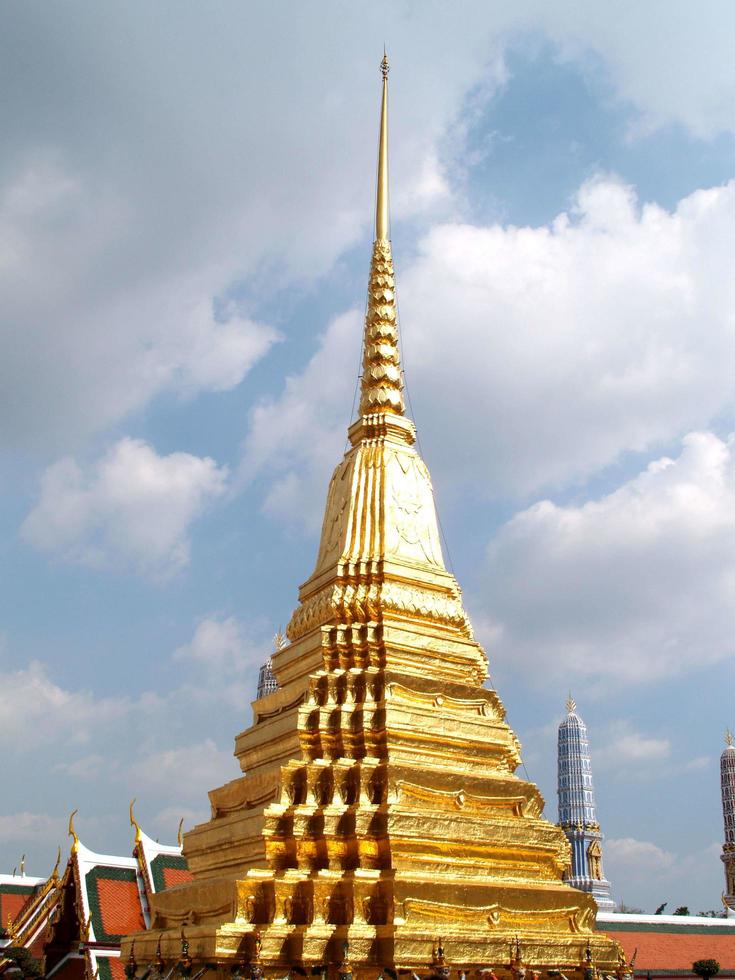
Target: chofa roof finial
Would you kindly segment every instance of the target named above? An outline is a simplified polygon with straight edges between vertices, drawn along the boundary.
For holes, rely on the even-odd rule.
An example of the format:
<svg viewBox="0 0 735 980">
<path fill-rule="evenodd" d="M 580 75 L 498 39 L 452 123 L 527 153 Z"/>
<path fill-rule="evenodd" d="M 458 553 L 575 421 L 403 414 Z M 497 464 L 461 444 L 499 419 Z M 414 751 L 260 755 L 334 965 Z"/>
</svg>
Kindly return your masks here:
<svg viewBox="0 0 735 980">
<path fill-rule="evenodd" d="M 140 842 L 142 836 L 142 832 L 134 814 L 134 806 L 137 799 L 133 798 L 130 803 L 129 810 L 130 825 L 135 828 L 135 842 L 136 844 Z"/>
<path fill-rule="evenodd" d="M 68 826 L 68 835 L 73 838 L 71 853 L 73 854 L 77 853 L 79 846 L 79 839 L 74 826 L 74 816 L 78 813 L 78 809 L 74 809 L 70 815 Z"/>
</svg>

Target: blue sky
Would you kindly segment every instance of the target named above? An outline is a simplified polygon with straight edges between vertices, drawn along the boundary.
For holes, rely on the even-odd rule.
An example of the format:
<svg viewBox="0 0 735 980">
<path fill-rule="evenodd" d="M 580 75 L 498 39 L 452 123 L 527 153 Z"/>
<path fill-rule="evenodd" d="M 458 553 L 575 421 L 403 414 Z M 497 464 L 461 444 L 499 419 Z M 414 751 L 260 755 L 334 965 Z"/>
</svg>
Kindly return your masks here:
<svg viewBox="0 0 735 980">
<path fill-rule="evenodd" d="M 392 229 L 408 387 L 452 562 L 533 779 L 555 820 L 555 736 L 570 687 L 589 726 L 607 873 L 616 899 L 651 910 L 664 901 L 697 911 L 717 907 L 722 889 L 718 756 L 731 715 L 735 626 L 734 255 L 735 241 L 735 73 L 728 45 L 735 13 L 726 3 L 621 5 L 528 2 L 423 4 L 70 4 L 8 3 L 0 14 L 0 126 L 1 459 L 0 726 L 3 741 L 0 864 L 9 871 L 26 851 L 29 873 L 47 873 L 73 807 L 84 843 L 97 850 L 128 850 L 127 805 L 132 796 L 147 832 L 171 840 L 181 815 L 189 826 L 207 815 L 206 790 L 237 775 L 231 739 L 248 724 L 258 668 L 311 570 L 327 478 L 343 450 L 356 381 L 370 239 L 379 89 L 378 63 L 385 39 L 391 56 Z"/>
</svg>

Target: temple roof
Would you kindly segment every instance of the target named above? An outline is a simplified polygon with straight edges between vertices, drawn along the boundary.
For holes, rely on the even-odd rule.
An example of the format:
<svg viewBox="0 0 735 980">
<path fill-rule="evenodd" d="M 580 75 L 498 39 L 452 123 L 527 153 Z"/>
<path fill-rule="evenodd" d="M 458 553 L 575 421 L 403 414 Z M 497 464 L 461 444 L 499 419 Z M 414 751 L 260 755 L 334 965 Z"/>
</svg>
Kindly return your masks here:
<svg viewBox="0 0 735 980">
<path fill-rule="evenodd" d="M 693 976 L 691 964 L 698 959 L 715 957 L 721 965 L 721 975 L 732 975 L 735 970 L 735 919 L 716 918 L 697 916 L 634 914 L 599 912 L 597 916 L 597 929 L 610 934 L 621 943 L 629 960 L 635 955 L 635 976 Z"/>
<path fill-rule="evenodd" d="M 39 890 L 45 883 L 47 879 L 14 874 L 1 874 L 0 879 L 0 946 L 6 945 L 9 941 L 8 925 L 19 917 L 26 905 L 30 903 Z"/>
<path fill-rule="evenodd" d="M 161 844 L 151 838 L 133 821 L 136 830 L 133 854 L 129 857 L 95 852 L 82 843 L 75 831 L 72 816 L 70 820 L 71 849 L 63 874 L 59 877 L 57 865 L 48 879 L 0 875 L 0 910 L 8 909 L 12 919 L 10 939 L 14 945 L 26 947 L 38 957 L 44 956 L 47 975 L 67 970 L 67 965 L 75 966 L 81 952 L 80 974 L 92 978 L 99 974 L 100 980 L 122 980 L 124 971 L 118 955 L 122 936 L 150 927 L 149 899 L 152 894 L 191 879 L 181 846 Z"/>
</svg>

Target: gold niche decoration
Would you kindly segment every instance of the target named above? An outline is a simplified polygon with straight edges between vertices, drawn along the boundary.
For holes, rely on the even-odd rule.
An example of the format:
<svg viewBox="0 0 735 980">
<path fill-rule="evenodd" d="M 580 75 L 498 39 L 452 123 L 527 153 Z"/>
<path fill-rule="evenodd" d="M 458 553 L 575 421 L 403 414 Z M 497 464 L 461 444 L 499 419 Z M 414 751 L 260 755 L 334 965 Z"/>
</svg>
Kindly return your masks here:
<svg viewBox="0 0 735 980">
<path fill-rule="evenodd" d="M 194 881 L 151 896 L 153 931 L 136 935 L 136 955 L 143 964 L 179 956 L 179 930 L 185 921 L 192 963 L 214 964 L 219 975 L 283 976 L 293 968 L 372 980 L 384 970 L 497 970 L 521 978 L 527 970 L 597 968 L 613 974 L 622 954 L 615 940 L 594 931 L 596 907 L 591 895 L 573 889 L 562 880 L 571 856 L 563 830 L 542 817 L 543 801 L 535 785 L 515 775 L 522 756 L 498 693 L 485 687 L 488 659 L 473 635 L 457 581 L 444 565 L 430 476 L 415 446 L 415 426 L 405 414 L 399 347 L 395 278 L 388 227 L 387 56 L 383 66 L 375 235 L 368 286 L 359 417 L 348 429 L 349 447 L 330 481 L 316 567 L 303 586 L 285 637 L 277 636 L 271 662 L 280 688 L 254 704 L 254 724 L 235 738 L 235 754 L 243 774 L 210 793 L 213 818 L 184 834 L 184 850 Z"/>
</svg>

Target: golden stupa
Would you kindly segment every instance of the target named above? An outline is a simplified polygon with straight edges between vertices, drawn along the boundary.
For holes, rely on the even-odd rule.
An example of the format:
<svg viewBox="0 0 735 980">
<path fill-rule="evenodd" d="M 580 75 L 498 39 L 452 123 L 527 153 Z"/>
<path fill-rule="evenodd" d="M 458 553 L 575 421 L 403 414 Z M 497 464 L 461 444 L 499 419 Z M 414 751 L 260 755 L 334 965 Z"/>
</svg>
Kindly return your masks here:
<svg viewBox="0 0 735 980">
<path fill-rule="evenodd" d="M 519 976 L 528 968 L 610 972 L 620 968 L 618 945 L 594 930 L 596 907 L 592 898 L 562 882 L 571 855 L 562 830 L 542 817 L 543 800 L 535 785 L 516 776 L 521 751 L 497 692 L 486 688 L 487 657 L 473 635 L 457 582 L 444 566 L 429 472 L 415 448 L 415 426 L 404 414 L 393 267 L 388 229 L 387 61 L 384 57 L 375 237 L 369 280 L 359 418 L 348 428 L 350 447 L 331 478 L 315 571 L 299 591 L 299 602 L 272 662 L 280 689 L 254 702 L 254 724 L 236 738 L 235 753 L 244 775 L 209 793 L 213 818 L 185 834 L 184 852 L 195 881 L 153 896 L 152 930 L 134 937 L 137 962 L 176 963 L 185 936 L 186 969 L 209 963 L 227 977 L 231 970 L 281 977 L 294 967 L 376 978 L 383 968 L 441 972 L 489 967 Z"/>
</svg>

